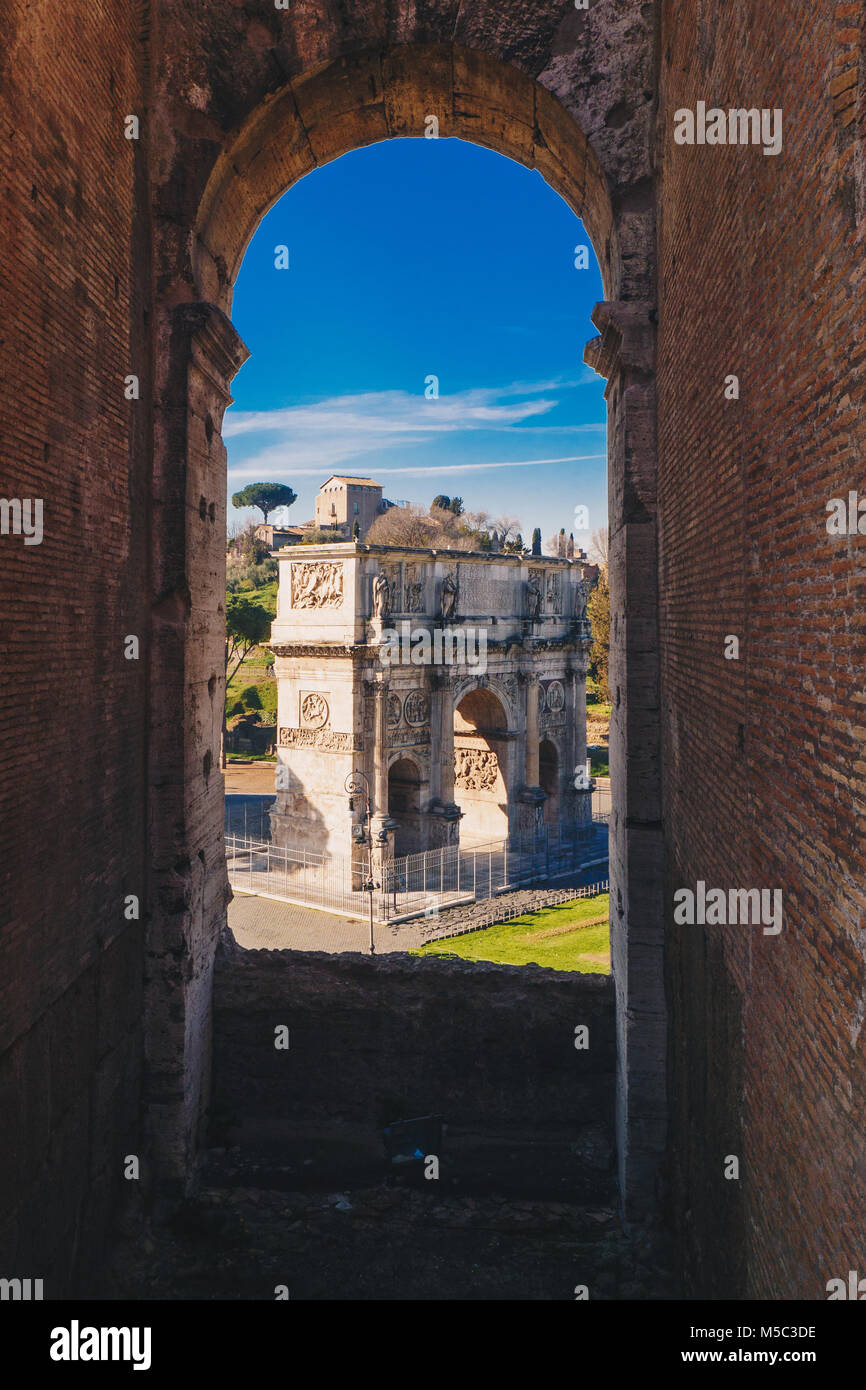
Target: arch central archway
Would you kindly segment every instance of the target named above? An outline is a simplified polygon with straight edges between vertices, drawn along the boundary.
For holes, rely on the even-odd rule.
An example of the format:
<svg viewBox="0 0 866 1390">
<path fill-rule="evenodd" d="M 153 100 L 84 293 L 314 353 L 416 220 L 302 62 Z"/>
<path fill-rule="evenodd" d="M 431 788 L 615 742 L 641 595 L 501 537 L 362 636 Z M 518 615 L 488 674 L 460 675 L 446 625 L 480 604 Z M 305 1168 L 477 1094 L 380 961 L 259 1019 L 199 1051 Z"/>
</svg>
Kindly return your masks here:
<svg viewBox="0 0 866 1390">
<path fill-rule="evenodd" d="M 424 136 L 429 115 L 437 117 L 440 137 L 458 137 L 485 146 L 538 171 L 584 223 L 599 260 L 606 298 L 592 316 L 600 335 L 587 346 L 585 358 L 608 382 L 612 725 L 611 934 L 618 1017 L 618 1132 L 620 1184 L 627 1212 L 651 1208 L 666 1137 L 663 860 L 659 703 L 655 379 L 655 236 L 650 146 L 625 125 L 605 126 L 609 96 L 593 92 L 594 34 L 575 57 L 572 75 L 554 61 L 543 76 L 563 100 L 527 74 L 538 69 L 528 34 L 516 46 L 527 72 L 500 55 L 489 33 L 478 40 L 486 53 L 450 42 L 385 44 L 366 17 L 358 22 L 358 43 L 342 38 L 327 61 L 299 56 L 288 65 L 308 67 L 276 90 L 240 82 L 237 124 L 228 133 L 203 113 L 204 87 L 184 87 L 167 153 L 157 157 L 154 260 L 157 287 L 153 374 L 153 489 L 159 522 L 153 539 L 151 705 L 156 712 L 150 730 L 151 928 L 147 989 L 150 1150 L 164 1182 L 181 1188 L 190 1180 L 208 1099 L 211 977 L 228 894 L 222 833 L 222 780 L 215 766 L 220 734 L 224 631 L 223 588 L 226 456 L 220 433 L 234 375 L 249 354 L 230 322 L 232 287 L 246 247 L 261 217 L 298 178 L 352 149 L 397 136 Z M 643 75 L 635 63 L 633 105 L 640 108 Z M 575 117 L 587 113 L 592 145 Z M 629 940 L 632 920 L 641 931 L 638 945 Z M 232 88 L 228 70 L 213 75 Z"/>
<path fill-rule="evenodd" d="M 455 798 L 463 813 L 460 829 L 460 843 L 465 847 L 507 839 L 509 831 L 508 778 L 508 757 L 511 746 L 507 741 L 508 732 L 507 719 L 502 703 L 492 691 L 486 688 L 474 688 L 462 696 L 454 711 L 454 780 Z"/>
</svg>

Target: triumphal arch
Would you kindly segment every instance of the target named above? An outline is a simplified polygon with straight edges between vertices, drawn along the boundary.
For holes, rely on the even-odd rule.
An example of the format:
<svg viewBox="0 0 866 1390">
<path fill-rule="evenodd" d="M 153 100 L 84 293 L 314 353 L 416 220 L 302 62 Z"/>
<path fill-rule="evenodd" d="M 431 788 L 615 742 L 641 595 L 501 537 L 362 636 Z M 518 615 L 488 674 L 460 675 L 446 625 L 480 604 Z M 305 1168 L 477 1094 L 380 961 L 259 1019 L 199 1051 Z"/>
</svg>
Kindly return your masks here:
<svg viewBox="0 0 866 1390">
<path fill-rule="evenodd" d="M 591 822 L 591 795 L 586 780 L 585 686 L 591 631 L 586 614 L 587 592 L 581 562 L 566 558 L 378 546 L 347 541 L 279 550 L 278 608 L 271 635 L 278 689 L 277 800 L 270 816 L 273 841 L 331 855 L 358 855 L 360 818 L 364 817 L 379 857 L 397 856 L 454 844 L 469 846 L 522 837 L 547 827 Z M 361 789 L 349 808 L 348 786 L 353 778 Z"/>
</svg>

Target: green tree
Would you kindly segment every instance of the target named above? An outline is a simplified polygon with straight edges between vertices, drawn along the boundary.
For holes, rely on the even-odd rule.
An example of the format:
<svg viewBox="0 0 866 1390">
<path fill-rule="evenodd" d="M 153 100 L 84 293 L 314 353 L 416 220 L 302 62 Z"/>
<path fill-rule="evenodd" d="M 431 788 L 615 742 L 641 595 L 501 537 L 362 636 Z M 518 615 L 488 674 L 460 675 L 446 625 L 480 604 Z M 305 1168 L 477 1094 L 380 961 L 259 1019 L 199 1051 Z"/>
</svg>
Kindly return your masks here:
<svg viewBox="0 0 866 1390">
<path fill-rule="evenodd" d="M 534 556 L 540 556 L 541 552 L 542 540 L 540 528 L 537 527 L 533 530 L 531 546 L 531 554 Z"/>
<path fill-rule="evenodd" d="M 226 686 L 231 681 L 250 651 L 268 637 L 272 619 L 266 608 L 256 601 L 242 594 L 229 594 L 226 600 L 226 635 L 225 658 Z"/>
<path fill-rule="evenodd" d="M 433 498 L 431 506 L 431 510 L 436 509 L 444 511 L 450 510 L 451 506 L 451 498 L 446 495 L 440 494 Z"/>
<path fill-rule="evenodd" d="M 590 655 L 589 671 L 597 682 L 602 701 L 606 704 L 610 704 L 609 671 L 610 628 L 610 597 L 607 565 L 600 567 L 598 578 L 587 603 L 587 615 L 592 625 L 593 639 Z"/>
<path fill-rule="evenodd" d="M 451 511 L 455 516 L 460 516 L 464 510 L 464 503 L 462 497 L 455 497 L 451 498 L 447 509 Z"/>
<path fill-rule="evenodd" d="M 360 528 L 358 518 L 354 520 L 352 531 L 352 539 L 356 541 L 360 540 Z"/>
<path fill-rule="evenodd" d="M 272 619 L 270 613 L 259 603 L 242 594 L 226 594 L 225 690 L 249 653 L 269 636 Z M 224 702 L 223 713 L 223 734 L 221 760 L 222 768 L 227 764 L 225 751 L 226 713 Z"/>
<path fill-rule="evenodd" d="M 268 545 L 254 534 L 254 526 L 251 526 L 241 534 L 239 552 L 241 564 L 247 569 L 257 566 L 270 556 L 270 551 Z"/>
<path fill-rule="evenodd" d="M 252 483 L 232 496 L 232 505 L 238 508 L 254 506 L 261 510 L 266 524 L 270 512 L 280 507 L 290 507 L 297 499 L 297 495 L 291 487 L 278 483 Z"/>
</svg>

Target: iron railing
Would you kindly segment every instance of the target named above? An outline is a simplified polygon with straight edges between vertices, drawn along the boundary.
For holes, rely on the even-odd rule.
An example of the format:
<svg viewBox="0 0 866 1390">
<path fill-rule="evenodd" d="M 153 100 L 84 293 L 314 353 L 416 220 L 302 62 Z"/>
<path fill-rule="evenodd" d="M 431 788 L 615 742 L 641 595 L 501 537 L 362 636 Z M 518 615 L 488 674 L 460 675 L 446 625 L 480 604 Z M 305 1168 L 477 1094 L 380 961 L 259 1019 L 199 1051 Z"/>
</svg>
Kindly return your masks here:
<svg viewBox="0 0 866 1390">
<path fill-rule="evenodd" d="M 465 902 L 488 899 L 515 888 L 554 879 L 604 864 L 607 854 L 606 834 L 602 827 L 605 816 L 586 824 L 543 827 L 532 833 L 472 847 L 446 846 L 388 860 L 374 867 L 373 888 L 368 890 L 367 856 L 358 860 L 297 847 L 278 847 L 266 841 L 236 834 L 225 835 L 229 881 L 240 891 L 313 906 L 338 915 L 367 918 L 372 894 L 373 920 L 387 923 Z"/>
</svg>

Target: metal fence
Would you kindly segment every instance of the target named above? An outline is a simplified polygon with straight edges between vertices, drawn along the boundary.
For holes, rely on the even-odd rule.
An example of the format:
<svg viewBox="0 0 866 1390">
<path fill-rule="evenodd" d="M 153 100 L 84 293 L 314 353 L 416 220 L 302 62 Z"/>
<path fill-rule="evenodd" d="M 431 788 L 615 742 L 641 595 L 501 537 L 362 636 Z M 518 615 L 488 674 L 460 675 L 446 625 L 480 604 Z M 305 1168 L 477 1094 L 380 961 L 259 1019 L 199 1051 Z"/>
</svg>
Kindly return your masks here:
<svg viewBox="0 0 866 1390">
<path fill-rule="evenodd" d="M 505 887 L 509 881 L 509 852 L 506 842 L 465 850 L 452 846 L 386 861 L 380 870 L 374 866 L 373 891 L 366 890 L 368 871 L 366 862 L 292 847 L 284 848 L 234 835 L 226 836 L 227 873 L 233 887 L 253 893 L 312 905 L 343 916 L 368 917 L 371 897 L 374 921 L 386 922 L 425 911 L 433 903 L 441 907 L 485 897 Z"/>
<path fill-rule="evenodd" d="M 592 813 L 594 821 L 608 821 L 611 813 L 611 793 L 610 784 L 595 787 L 592 794 Z"/>
<path fill-rule="evenodd" d="M 271 840 L 269 813 L 275 804 L 275 794 L 249 794 L 227 793 L 225 799 L 225 835 L 263 844 Z M 610 819 L 611 797 L 609 786 L 595 788 L 592 797 L 592 819 L 595 824 L 605 824 Z"/>
<path fill-rule="evenodd" d="M 295 847 L 279 847 L 251 836 L 226 834 L 226 851 L 229 881 L 238 890 L 316 907 L 336 914 L 365 919 L 372 912 L 375 922 L 389 922 L 462 903 L 492 898 L 514 888 L 592 869 L 607 862 L 606 817 L 602 814 L 587 824 L 544 827 L 531 834 L 472 847 L 448 846 L 388 860 L 374 869 L 372 890 L 365 886 L 369 880 L 366 857 L 356 860 Z"/>
<path fill-rule="evenodd" d="M 227 837 L 233 836 L 261 843 L 270 841 L 271 837 L 269 813 L 276 800 L 275 794 L 263 795 L 227 793 L 225 797 L 224 820 L 224 832 Z"/>
</svg>

